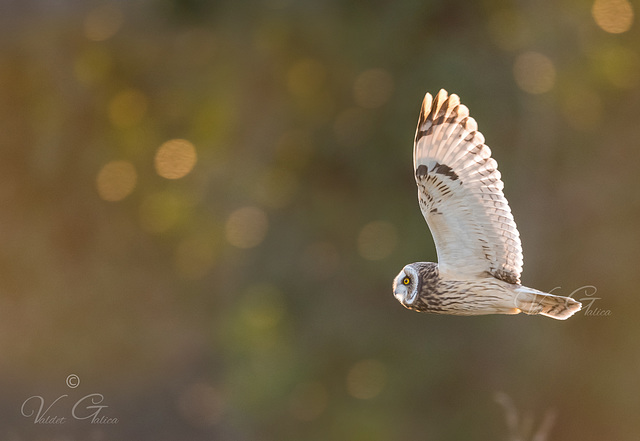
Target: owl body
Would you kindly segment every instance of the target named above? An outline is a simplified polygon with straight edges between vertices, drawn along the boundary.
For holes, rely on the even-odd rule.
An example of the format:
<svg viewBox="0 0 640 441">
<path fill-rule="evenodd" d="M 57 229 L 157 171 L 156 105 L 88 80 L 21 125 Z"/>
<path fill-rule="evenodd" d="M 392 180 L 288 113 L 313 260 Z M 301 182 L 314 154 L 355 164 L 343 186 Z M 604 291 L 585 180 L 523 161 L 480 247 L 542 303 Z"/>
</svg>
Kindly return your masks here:
<svg viewBox="0 0 640 441">
<path fill-rule="evenodd" d="M 476 281 L 450 279 L 441 277 L 437 263 L 427 262 L 418 262 L 406 266 L 394 280 L 394 293 L 397 299 L 407 308 L 415 311 L 457 315 L 477 315 L 501 313 L 514 313 L 514 306 L 509 285 L 490 276 Z"/>
<path fill-rule="evenodd" d="M 414 311 L 454 315 L 516 314 L 523 312 L 530 314 L 540 314 L 557 317 L 567 310 L 567 298 L 546 293 L 517 284 L 513 284 L 496 278 L 488 273 L 474 280 L 467 278 L 450 278 L 442 276 L 438 269 L 438 264 L 430 262 L 418 262 L 406 265 L 394 280 L 393 284 L 394 296 L 403 306 Z"/>
<path fill-rule="evenodd" d="M 489 147 L 484 144 L 484 137 L 477 129 L 477 125 L 457 96 L 442 90 L 434 97 L 426 93 L 420 114 L 414 140 L 414 175 L 418 189 L 419 206 L 433 236 L 439 263 L 419 262 L 406 265 L 393 282 L 394 296 L 406 307 L 415 311 L 459 315 L 514 314 L 521 312 L 544 315 L 563 320 L 580 310 L 582 304 L 570 298 L 557 296 L 523 286 L 520 282 L 523 260 L 520 238 L 513 216 L 502 190 L 504 186 Z"/>
</svg>

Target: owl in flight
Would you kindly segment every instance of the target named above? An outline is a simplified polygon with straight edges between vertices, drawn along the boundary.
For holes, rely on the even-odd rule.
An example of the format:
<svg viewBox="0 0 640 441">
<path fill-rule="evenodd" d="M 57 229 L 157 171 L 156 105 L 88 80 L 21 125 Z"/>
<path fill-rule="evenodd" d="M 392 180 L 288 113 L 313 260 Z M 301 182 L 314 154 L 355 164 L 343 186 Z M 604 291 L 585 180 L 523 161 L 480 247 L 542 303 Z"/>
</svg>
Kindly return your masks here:
<svg viewBox="0 0 640 441">
<path fill-rule="evenodd" d="M 510 314 L 539 314 L 562 320 L 567 319 L 581 309 L 581 304 L 573 299 L 546 293 L 520 285 L 523 260 L 522 249 L 518 231 L 503 191 L 504 184 L 491 153 L 468 110 L 454 93 L 450 97 L 444 89 L 433 98 L 428 92 L 423 101 L 414 142 L 413 159 L 420 209 L 432 233 L 438 257 L 438 263 L 416 262 L 405 266 L 393 282 L 393 293 L 403 306 L 416 311 L 457 315 Z"/>
</svg>

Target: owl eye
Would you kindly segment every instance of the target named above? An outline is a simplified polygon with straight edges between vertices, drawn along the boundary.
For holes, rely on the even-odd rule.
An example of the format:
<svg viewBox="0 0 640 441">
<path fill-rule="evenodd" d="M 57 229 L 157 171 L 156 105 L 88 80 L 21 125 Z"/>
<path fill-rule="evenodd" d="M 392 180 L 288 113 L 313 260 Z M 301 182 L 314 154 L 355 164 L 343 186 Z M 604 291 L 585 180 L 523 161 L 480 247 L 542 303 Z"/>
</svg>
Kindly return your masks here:
<svg viewBox="0 0 640 441">
<path fill-rule="evenodd" d="M 405 277 L 402 282 L 405 285 L 409 285 L 410 283 L 410 279 L 409 277 Z"/>
</svg>

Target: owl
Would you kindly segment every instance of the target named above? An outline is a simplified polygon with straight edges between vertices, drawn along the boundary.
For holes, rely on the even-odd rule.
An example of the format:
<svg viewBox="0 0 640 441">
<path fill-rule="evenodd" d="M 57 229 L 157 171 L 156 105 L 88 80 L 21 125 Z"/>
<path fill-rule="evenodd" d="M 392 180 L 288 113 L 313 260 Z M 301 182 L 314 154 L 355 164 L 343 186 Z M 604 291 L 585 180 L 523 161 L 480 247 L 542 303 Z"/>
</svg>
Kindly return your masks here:
<svg viewBox="0 0 640 441">
<path fill-rule="evenodd" d="M 456 315 L 513 314 L 539 314 L 556 319 L 565 320 L 581 309 L 581 304 L 571 298 L 554 295 L 520 285 L 523 259 L 520 237 L 509 206 L 502 190 L 504 186 L 495 161 L 467 107 L 460 103 L 459 97 L 441 90 L 434 98 L 427 92 L 423 102 L 415 135 L 413 152 L 414 174 L 418 189 L 419 206 L 433 236 L 439 263 L 419 262 L 406 265 L 393 281 L 393 294 L 402 305 L 414 311 Z"/>
</svg>

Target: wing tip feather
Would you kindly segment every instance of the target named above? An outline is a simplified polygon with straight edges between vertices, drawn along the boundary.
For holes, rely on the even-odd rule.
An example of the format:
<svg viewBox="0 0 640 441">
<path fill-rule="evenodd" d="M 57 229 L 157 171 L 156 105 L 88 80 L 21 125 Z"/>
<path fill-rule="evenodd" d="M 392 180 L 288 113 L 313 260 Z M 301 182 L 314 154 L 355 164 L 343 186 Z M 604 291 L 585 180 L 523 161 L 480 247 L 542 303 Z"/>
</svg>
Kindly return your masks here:
<svg viewBox="0 0 640 441">
<path fill-rule="evenodd" d="M 440 89 L 440 91 L 434 96 L 427 92 L 423 100 L 419 120 L 418 127 L 422 126 L 427 121 L 436 119 L 444 105 L 449 100 L 454 97 L 455 102 L 457 97 L 457 104 L 459 104 L 459 98 L 455 94 L 448 97 L 448 92 L 444 89 Z"/>
</svg>

